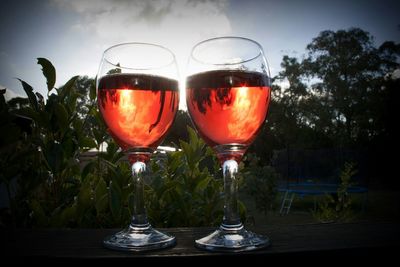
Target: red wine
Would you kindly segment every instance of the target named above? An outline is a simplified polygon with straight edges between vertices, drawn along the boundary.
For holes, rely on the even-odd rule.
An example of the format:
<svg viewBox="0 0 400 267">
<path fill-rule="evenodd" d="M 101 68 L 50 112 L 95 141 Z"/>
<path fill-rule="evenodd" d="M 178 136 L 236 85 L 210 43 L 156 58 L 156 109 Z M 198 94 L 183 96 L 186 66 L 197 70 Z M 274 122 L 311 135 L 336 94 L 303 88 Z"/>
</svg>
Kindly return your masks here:
<svg viewBox="0 0 400 267">
<path fill-rule="evenodd" d="M 123 150 L 128 150 L 142 148 L 146 148 L 155 149 L 160 143 L 172 124 L 178 108 L 179 98 L 178 81 L 162 77 L 140 74 L 112 74 L 103 77 L 99 80 L 98 87 L 98 105 L 103 118 L 113 138 Z"/>
<path fill-rule="evenodd" d="M 199 133 L 206 142 L 212 147 L 217 150 L 217 154 L 222 154 L 227 153 L 237 160 L 242 156 L 245 150 L 255 138 L 266 118 L 267 113 L 270 101 L 270 93 L 269 78 L 265 75 L 260 73 L 240 71 L 225 71 L 211 71 L 197 74 L 187 78 L 186 92 L 188 109 L 192 119 Z M 219 147 L 230 147 L 239 151 L 239 155 L 234 155 L 225 151 L 220 151 Z M 223 160 L 227 159 L 225 155 Z"/>
</svg>

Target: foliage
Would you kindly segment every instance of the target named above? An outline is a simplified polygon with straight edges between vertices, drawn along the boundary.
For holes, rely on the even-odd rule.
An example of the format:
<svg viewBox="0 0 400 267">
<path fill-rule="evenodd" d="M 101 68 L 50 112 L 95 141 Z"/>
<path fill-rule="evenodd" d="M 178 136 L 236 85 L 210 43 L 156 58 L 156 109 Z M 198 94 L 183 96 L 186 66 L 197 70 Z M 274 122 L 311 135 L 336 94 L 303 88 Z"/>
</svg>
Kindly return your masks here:
<svg viewBox="0 0 400 267">
<path fill-rule="evenodd" d="M 222 213 L 221 193 L 222 183 L 221 179 L 215 179 L 211 172 L 213 168 L 208 164 L 217 165 L 216 161 L 202 140 L 198 138 L 193 129 L 189 128 L 190 139 L 188 143 L 181 141 L 181 150 L 168 154 L 157 154 L 152 157 L 148 173 L 145 177 L 145 201 L 149 219 L 153 226 L 160 227 L 195 226 L 203 226 L 214 225 L 221 221 Z M 103 153 L 86 166 L 83 173 L 88 173 L 76 200 L 72 206 L 68 208 L 68 220 L 76 226 L 83 227 L 120 227 L 128 224 L 131 218 L 131 210 L 133 198 L 130 167 L 126 161 L 118 155 L 117 147 L 110 142 L 107 152 Z M 98 164 L 100 158 L 100 168 Z M 101 169 L 102 164 L 105 169 Z"/>
<path fill-rule="evenodd" d="M 46 79 L 47 98 L 36 92 L 27 82 L 19 80 L 28 98 L 17 98 L 6 102 L 4 98 L 5 89 L 0 92 L 0 178 L 8 193 L 10 208 L 1 210 L 1 224 L 12 224 L 20 226 L 42 226 L 119 227 L 130 219 L 130 204 L 132 200 L 129 166 L 118 148 L 111 139 L 96 106 L 95 80 L 85 77 L 74 76 L 62 87 L 56 89 L 56 69 L 46 58 L 39 58 L 38 62 Z M 267 163 L 271 158 L 274 150 L 293 148 L 345 148 L 368 149 L 371 156 L 369 168 L 376 168 L 375 174 L 383 175 L 395 160 L 386 150 L 398 141 L 394 121 L 400 79 L 392 73 L 399 68 L 400 45 L 393 42 L 386 42 L 378 47 L 374 45 L 372 35 L 355 28 L 347 30 L 321 32 L 307 47 L 308 54 L 301 59 L 283 56 L 282 71 L 274 79 L 272 100 L 267 122 L 248 151 L 261 157 L 260 162 Z M 186 112 L 180 110 L 166 142 L 182 150 L 163 156 L 159 155 L 153 158 L 149 165 L 149 174 L 146 181 L 146 200 L 150 219 L 156 226 L 196 226 L 214 224 L 220 221 L 222 214 L 221 192 L 222 182 L 218 164 L 211 152 L 192 130 L 182 131 L 191 122 Z M 254 196 L 259 209 L 267 211 L 274 196 L 276 173 L 271 169 L 250 160 L 247 167 L 241 166 L 246 187 Z M 343 182 L 343 194 L 340 201 L 333 199 L 334 203 L 324 202 L 327 217 L 347 217 L 343 215 L 350 203 L 345 192 L 347 182 Z M 99 153 L 87 163 L 80 162 L 91 148 L 99 149 L 105 144 L 108 151 Z M 276 82 L 286 82 L 288 88 L 283 88 Z M 240 204 L 242 216 L 245 213 L 244 205 Z M 388 168 L 379 168 L 386 161 Z M 341 177 L 352 176 L 343 172 Z"/>
<path fill-rule="evenodd" d="M 188 112 L 182 110 L 178 110 L 173 124 L 172 125 L 163 143 L 166 144 L 176 147 L 180 146 L 179 145 L 179 140 L 189 141 L 189 135 L 187 131 L 183 131 L 182 129 L 187 129 L 187 127 L 193 127 Z"/>
<path fill-rule="evenodd" d="M 212 152 L 198 136 L 192 128 L 188 127 L 189 138 L 189 142 L 180 141 L 181 150 L 168 154 L 165 158 L 161 158 L 152 162 L 151 166 L 152 172 L 151 186 L 147 187 L 148 213 L 151 221 L 156 225 L 161 227 L 182 226 L 200 226 L 215 225 L 222 220 L 223 205 L 221 192 L 222 190 L 222 180 L 214 175 L 219 169 L 217 161 Z"/>
<path fill-rule="evenodd" d="M 47 81 L 48 96 L 46 104 L 42 95 L 34 91 L 32 87 L 24 81 L 20 81 L 28 97 L 29 106 L 22 101 L 18 108 L 12 109 L 12 116 L 28 125 L 29 130 L 24 133 L 18 132 L 13 134 L 8 130 L 4 132 L 10 136 L 14 136 L 17 142 L 11 145 L 13 151 L 9 157 L 5 156 L 6 151 L 2 149 L 2 164 L 7 175 L 7 186 L 13 183 L 16 192 L 9 192 L 10 203 L 19 203 L 11 207 L 12 216 L 18 219 L 17 223 L 23 225 L 56 225 L 66 206 L 72 202 L 81 185 L 80 166 L 78 160 L 80 153 L 96 146 L 95 141 L 84 133 L 85 120 L 80 119 L 76 111 L 76 101 L 79 95 L 73 87 L 78 76 L 72 77 L 62 88 L 54 88 L 55 80 L 55 68 L 47 59 L 39 58 L 38 63 L 43 67 L 42 71 Z M 90 105 L 94 106 L 94 97 Z"/>
<path fill-rule="evenodd" d="M 0 166 L 1 170 L 0 175 L 0 182 L 6 187 L 8 197 L 15 194 L 13 181 L 16 177 L 23 179 L 25 174 L 29 173 L 30 167 L 28 164 L 29 160 L 35 152 L 31 147 L 27 139 L 27 134 L 24 130 L 26 124 L 13 114 L 10 106 L 6 103 L 4 95 L 5 95 L 6 89 L 2 89 L 0 92 Z M 1 211 L 1 216 L 7 219 L 0 221 L 0 225 L 5 224 L 15 224 L 17 217 L 16 211 L 18 203 L 12 198 L 9 198 L 9 203 L 10 209 Z M 35 181 L 28 181 L 32 184 Z"/>
<path fill-rule="evenodd" d="M 248 166 L 243 170 L 243 174 L 245 183 L 245 191 L 254 198 L 256 208 L 266 214 L 273 209 L 273 204 L 276 198 L 278 193 L 277 188 L 277 182 L 279 178 L 279 174 L 270 166 L 260 166 L 260 159 L 256 156 L 252 154 L 247 155 Z"/>
<path fill-rule="evenodd" d="M 251 151 L 263 157 L 263 161 L 268 161 L 272 155 L 264 150 L 292 148 L 333 148 L 342 147 L 360 149 L 380 138 L 386 139 L 391 127 L 391 123 L 383 123 L 389 107 L 384 104 L 392 101 L 388 96 L 388 92 L 395 88 L 395 81 L 399 78 L 392 74 L 399 67 L 400 45 L 392 42 L 385 42 L 378 47 L 374 46 L 372 35 L 358 28 L 352 28 L 348 30 L 326 31 L 321 32 L 307 47 L 308 54 L 299 59 L 288 56 L 284 56 L 281 64 L 282 70 L 273 80 L 272 100 L 269 114 L 267 120 L 267 127 L 264 127 Z"/>
<path fill-rule="evenodd" d="M 395 154 L 394 148 L 398 142 L 398 131 L 393 124 L 397 111 L 396 101 L 399 91 L 400 44 L 388 41 L 376 46 L 373 38 L 369 33 L 357 28 L 351 28 L 347 30 L 323 31 L 307 45 L 306 54 L 300 57 L 284 56 L 281 64 L 282 70 L 277 76 L 273 77 L 272 96 L 267 122 L 258 135 L 253 145 L 249 148 L 249 152 L 255 153 L 267 164 L 274 160 L 274 150 L 351 150 L 363 155 L 365 163 L 356 158 L 347 159 L 357 163 L 366 182 L 389 186 L 400 183 L 391 173 L 395 172 L 395 160 L 387 149 L 391 148 Z M 337 163 L 336 169 L 341 167 L 342 161 Z"/>
<path fill-rule="evenodd" d="M 326 195 L 325 199 L 322 203 L 318 203 L 318 209 L 313 212 L 313 216 L 318 220 L 322 222 L 350 221 L 354 219 L 355 215 L 352 209 L 352 200 L 348 190 L 352 185 L 351 179 L 357 172 L 353 163 L 346 163 L 340 175 L 340 180 L 341 182 L 337 190 L 337 194 L 333 196 L 334 195 Z"/>
<path fill-rule="evenodd" d="M 354 28 L 347 31 L 340 30 L 336 32 L 330 31 L 324 31 L 307 46 L 309 53 L 308 58 L 304 61 L 304 65 L 310 76 L 321 80 L 312 85 L 312 91 L 320 95 L 323 105 L 331 111 L 330 120 L 328 125 L 331 129 L 338 140 L 339 144 L 344 145 L 352 144 L 374 135 L 379 129 L 374 129 L 372 123 L 375 114 L 365 107 L 374 105 L 375 98 L 372 96 L 379 92 L 385 73 L 385 64 L 382 58 L 380 51 L 373 46 L 372 38 L 367 32 Z M 395 51 L 390 51 L 393 56 Z"/>
<path fill-rule="evenodd" d="M 55 88 L 55 68 L 47 59 L 41 58 L 38 62 L 43 68 L 43 73 L 47 80 L 48 96 L 47 101 L 27 83 L 20 80 L 28 99 L 16 99 L 6 103 L 4 96 L 5 90 L 1 91 L 1 118 L 2 135 L 0 168 L 2 166 L 1 180 L 7 187 L 10 205 L 10 215 L 2 211 L 2 224 L 7 224 L 7 218 L 11 218 L 13 224 L 20 226 L 61 227 L 120 227 L 127 224 L 131 218 L 133 195 L 130 166 L 120 150 L 107 134 L 106 128 L 96 107 L 94 80 L 86 77 L 72 77 L 63 87 Z M 160 154 L 152 158 L 148 174 L 146 178 L 145 197 L 149 218 L 153 225 L 165 227 L 176 226 L 200 226 L 215 225 L 221 221 L 223 209 L 222 179 L 214 173 L 219 173 L 219 165 L 213 153 L 197 135 L 192 128 L 188 128 L 188 142 L 180 140 L 178 151 L 166 155 Z M 108 150 L 98 153 L 87 162 L 80 162 L 85 156 L 85 152 L 92 148 L 100 149 L 105 142 Z M 27 125 L 26 130 L 17 121 L 22 118 Z M 245 219 L 245 207 L 240 202 L 241 214 Z"/>
</svg>

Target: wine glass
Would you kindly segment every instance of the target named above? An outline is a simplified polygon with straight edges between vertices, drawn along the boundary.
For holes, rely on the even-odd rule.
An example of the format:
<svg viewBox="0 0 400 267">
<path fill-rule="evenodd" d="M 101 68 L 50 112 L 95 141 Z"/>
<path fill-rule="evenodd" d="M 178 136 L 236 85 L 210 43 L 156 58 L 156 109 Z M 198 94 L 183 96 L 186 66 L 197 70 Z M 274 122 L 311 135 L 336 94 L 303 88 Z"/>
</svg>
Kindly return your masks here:
<svg viewBox="0 0 400 267">
<path fill-rule="evenodd" d="M 215 251 L 244 251 L 257 249 L 268 246 L 270 242 L 269 238 L 256 234 L 245 229 L 240 219 L 237 202 L 238 175 L 238 165 L 246 151 L 257 135 L 266 119 L 271 93 L 269 69 L 261 45 L 250 39 L 239 37 L 220 37 L 203 41 L 194 46 L 187 66 L 186 91 L 186 97 L 187 107 L 191 118 L 199 134 L 215 152 L 222 166 L 224 185 L 224 215 L 222 223 L 218 229 L 209 235 L 195 241 L 196 247 L 203 249 Z"/>
<path fill-rule="evenodd" d="M 133 215 L 130 225 L 121 231 L 104 239 L 103 244 L 108 248 L 119 250 L 138 251 L 152 250 L 172 246 L 176 243 L 175 237 L 152 228 L 147 218 L 144 202 L 144 185 L 143 176 L 146 170 L 146 164 L 154 151 L 164 138 L 173 122 L 177 111 L 179 102 L 178 73 L 174 54 L 166 48 L 158 45 L 147 43 L 123 43 L 111 47 L 104 51 L 97 77 L 97 89 L 98 107 L 110 134 L 128 157 L 132 170 L 132 180 L 134 191 Z"/>
</svg>

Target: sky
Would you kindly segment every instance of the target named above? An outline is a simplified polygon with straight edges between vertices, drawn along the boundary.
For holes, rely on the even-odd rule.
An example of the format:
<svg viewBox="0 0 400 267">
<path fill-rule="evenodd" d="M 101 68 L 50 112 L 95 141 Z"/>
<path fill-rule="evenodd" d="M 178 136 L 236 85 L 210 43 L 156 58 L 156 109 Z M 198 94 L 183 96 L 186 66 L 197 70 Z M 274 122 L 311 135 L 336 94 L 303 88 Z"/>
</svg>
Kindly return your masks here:
<svg viewBox="0 0 400 267">
<path fill-rule="evenodd" d="M 181 80 L 184 80 L 184 72 L 191 49 L 199 41 L 219 36 L 240 36 L 250 38 L 258 42 L 263 46 L 269 65 L 272 76 L 278 74 L 283 54 L 301 58 L 306 52 L 305 47 L 323 30 L 337 30 L 358 27 L 371 33 L 377 46 L 387 40 L 400 42 L 400 0 L 337 0 L 333 1 L 299 0 L 223 0 L 219 1 L 193 0 L 73 0 L 2 0 L 0 6 L 0 88 L 7 88 L 7 96 L 24 95 L 23 89 L 16 78 L 20 78 L 31 84 L 35 90 L 45 95 L 47 94 L 46 83 L 36 59 L 41 56 L 49 59 L 57 69 L 56 87 L 63 85 L 73 75 L 85 75 L 95 78 L 103 51 L 111 45 L 124 42 L 145 42 L 156 43 L 167 47 L 175 53 L 181 74 Z M 185 105 L 181 97 L 181 109 Z"/>
</svg>

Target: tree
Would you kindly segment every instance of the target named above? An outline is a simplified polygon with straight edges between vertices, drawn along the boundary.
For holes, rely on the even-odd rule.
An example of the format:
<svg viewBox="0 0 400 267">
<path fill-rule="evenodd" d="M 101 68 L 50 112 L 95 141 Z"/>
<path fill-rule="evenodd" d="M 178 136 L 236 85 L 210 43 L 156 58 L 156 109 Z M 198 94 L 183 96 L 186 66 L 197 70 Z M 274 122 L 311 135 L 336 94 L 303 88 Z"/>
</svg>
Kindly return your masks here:
<svg viewBox="0 0 400 267">
<path fill-rule="evenodd" d="M 95 99 L 96 90 L 95 87 L 95 80 L 92 78 L 87 77 L 89 76 L 79 76 L 76 80 L 74 84 L 73 88 L 77 93 L 77 105 L 76 107 L 78 115 L 82 118 L 86 116 L 86 115 L 89 111 L 90 105 L 93 99 Z M 91 95 L 92 93 L 92 97 L 91 99 Z"/>
<path fill-rule="evenodd" d="M 282 71 L 273 79 L 272 92 L 272 99 L 266 124 L 249 150 L 262 158 L 262 162 L 267 162 L 272 158 L 274 150 L 288 149 L 351 149 L 360 153 L 365 157 L 368 170 L 363 171 L 372 177 L 385 176 L 391 165 L 396 166 L 386 151 L 390 147 L 394 147 L 397 142 L 398 131 L 394 125 L 400 79 L 393 73 L 400 70 L 399 61 L 400 45 L 389 41 L 384 43 L 378 47 L 373 43 L 373 38 L 369 33 L 357 28 L 352 28 L 348 30 L 330 31 L 322 31 L 307 47 L 307 55 L 302 59 L 284 56 L 281 63 Z M 281 87 L 282 82 L 288 86 Z"/>
<path fill-rule="evenodd" d="M 309 91 L 308 85 L 306 81 L 306 73 L 302 62 L 300 62 L 295 58 L 284 56 L 281 64 L 282 70 L 277 76 L 273 78 L 272 93 L 272 97 L 267 122 L 264 126 L 261 132 L 257 137 L 254 143 L 249 149 L 250 152 L 254 152 L 261 157 L 263 162 L 267 162 L 273 156 L 273 150 L 296 148 L 309 148 L 321 146 L 327 146 L 329 143 L 324 132 L 319 127 L 315 127 L 316 122 L 314 114 L 325 117 L 329 117 L 320 107 L 317 99 Z M 283 88 L 276 82 L 284 82 L 288 84 L 288 87 Z"/>
<path fill-rule="evenodd" d="M 369 33 L 357 28 L 352 28 L 348 30 L 330 31 L 323 31 L 307 46 L 308 56 L 302 63 L 309 77 L 318 81 L 311 85 L 311 93 L 317 97 L 325 109 L 330 111 L 331 115 L 330 121 L 326 121 L 327 127 L 332 129 L 332 137 L 338 140 L 340 146 L 354 146 L 367 142 L 381 131 L 374 126 L 379 114 L 374 108 L 380 100 L 380 93 L 388 74 L 393 72 L 400 65 L 395 61 L 399 55 L 399 46 L 391 42 L 386 42 L 378 49 L 374 46 L 373 38 Z"/>
<path fill-rule="evenodd" d="M 307 89 L 307 85 L 304 79 L 305 73 L 303 65 L 295 58 L 284 56 L 281 64 L 282 70 L 276 78 L 278 80 L 287 82 L 289 86 L 287 88 L 273 87 L 273 94 L 275 113 L 271 112 L 271 122 L 274 121 L 274 128 L 278 132 L 283 145 L 287 148 L 292 145 L 299 147 L 309 146 L 309 142 L 306 142 L 305 138 L 309 135 L 312 130 L 312 116 L 310 116 L 310 103 L 313 97 Z"/>
<path fill-rule="evenodd" d="M 307 54 L 303 60 L 284 56 L 282 62 L 282 70 L 274 81 L 284 81 L 288 84 L 288 88 L 282 88 L 275 83 L 273 87 L 273 98 L 267 124 L 268 128 L 263 131 L 260 135 L 267 133 L 263 140 L 256 139 L 257 146 L 252 147 L 258 155 L 267 156 L 263 161 L 270 159 L 272 154 L 272 149 L 299 148 L 329 148 L 350 150 L 364 158 L 364 174 L 370 178 L 378 177 L 385 182 L 393 184 L 393 179 L 389 179 L 396 163 L 390 153 L 398 143 L 398 131 L 393 123 L 395 120 L 398 95 L 400 66 L 399 62 L 400 52 L 400 45 L 390 41 L 384 42 L 380 47 L 375 46 L 373 38 L 369 33 L 357 28 L 352 28 L 348 30 L 330 31 L 322 31 L 307 47 Z M 269 148 L 269 152 L 258 150 Z"/>
<path fill-rule="evenodd" d="M 189 141 L 189 136 L 187 130 L 187 126 L 193 127 L 189 116 L 187 112 L 188 111 L 178 110 L 176 116 L 175 120 L 170 129 L 163 143 L 164 144 L 172 145 L 176 146 L 179 145 L 179 140 Z"/>
</svg>

